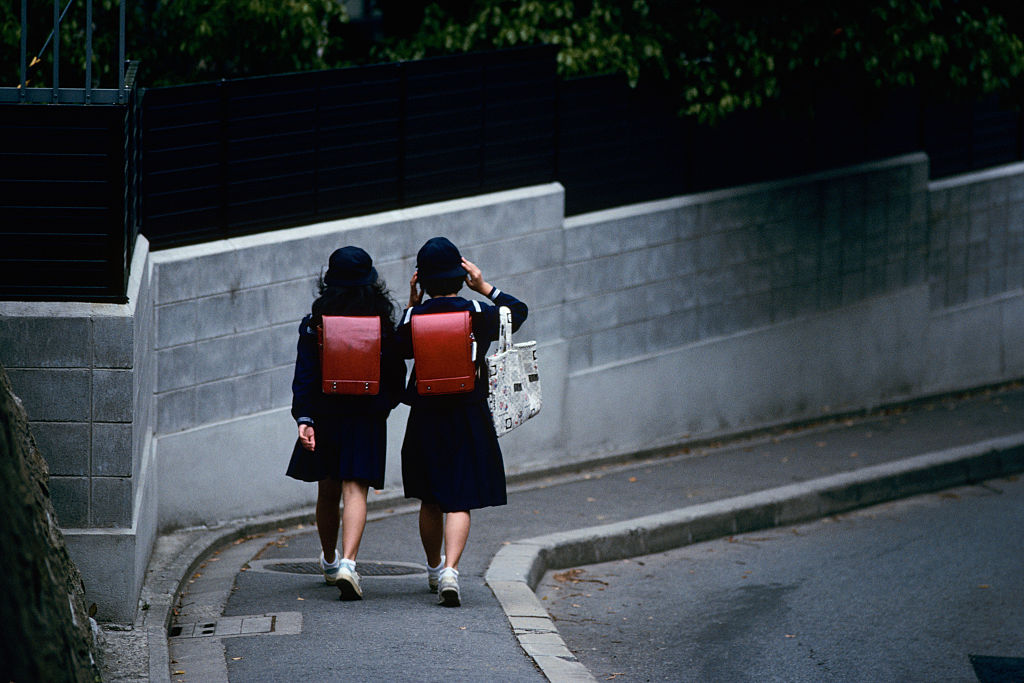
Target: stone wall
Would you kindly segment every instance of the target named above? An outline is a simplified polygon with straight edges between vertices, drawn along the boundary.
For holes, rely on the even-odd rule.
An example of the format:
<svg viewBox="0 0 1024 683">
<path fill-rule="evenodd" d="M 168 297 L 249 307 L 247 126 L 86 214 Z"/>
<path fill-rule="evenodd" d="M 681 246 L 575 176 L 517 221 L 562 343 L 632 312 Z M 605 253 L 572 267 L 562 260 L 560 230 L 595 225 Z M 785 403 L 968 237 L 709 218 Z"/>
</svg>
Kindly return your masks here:
<svg viewBox="0 0 1024 683">
<path fill-rule="evenodd" d="M 135 596 L 154 525 L 167 529 L 311 506 L 316 488 L 283 476 L 296 432 L 288 411 L 297 324 L 313 300 L 316 278 L 333 248 L 354 243 L 368 250 L 402 305 L 418 247 L 434 234 L 450 236 L 494 283 L 529 303 L 530 318 L 516 337 L 539 341 L 545 401 L 541 415 L 501 441 L 508 472 L 527 472 L 1014 379 L 1024 375 L 1024 164 L 929 184 L 926 157 L 918 154 L 815 175 L 666 200 L 565 219 L 562 186 L 551 184 L 154 253 L 133 271 L 133 303 L 119 310 L 53 304 L 42 316 L 29 304 L 0 303 L 0 360 L 9 366 L 54 466 L 59 515 L 70 537 L 92 538 L 79 554 L 93 562 L 103 545 L 131 540 L 132 550 L 82 572 L 90 589 Z M 400 447 L 407 411 L 400 407 L 389 422 L 388 489 L 400 490 Z M 116 344 L 107 344 L 108 325 L 119 325 Z"/>
<path fill-rule="evenodd" d="M 53 504 L 72 556 L 86 580 L 90 599 L 100 606 L 99 618 L 130 621 L 136 606 L 130 596 L 138 594 L 156 529 L 155 469 L 152 462 L 155 356 L 153 350 L 153 308 L 150 288 L 148 244 L 141 237 L 134 250 L 127 305 L 47 302 L 0 302 L 0 360 L 7 368 L 15 393 L 22 399 L 41 453 L 48 463 Z"/>
<path fill-rule="evenodd" d="M 31 434 L 22 404 L 13 393 L 5 369 L 0 364 L 0 489 L 5 493 L 0 499 L 0 545 L 4 550 L 5 568 L 0 574 L 0 681 L 99 681 L 99 667 L 95 657 L 99 655 L 85 601 L 81 576 L 70 558 L 56 520 L 48 489 L 47 468 Z"/>
</svg>

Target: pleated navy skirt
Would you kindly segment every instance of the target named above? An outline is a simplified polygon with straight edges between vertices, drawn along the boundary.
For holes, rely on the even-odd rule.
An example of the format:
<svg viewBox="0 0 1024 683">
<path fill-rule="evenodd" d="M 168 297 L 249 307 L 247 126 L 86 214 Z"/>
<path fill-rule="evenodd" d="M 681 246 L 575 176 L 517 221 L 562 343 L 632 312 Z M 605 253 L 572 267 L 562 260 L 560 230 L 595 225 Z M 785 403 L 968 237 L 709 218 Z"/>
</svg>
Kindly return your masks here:
<svg viewBox="0 0 1024 683">
<path fill-rule="evenodd" d="M 444 512 L 460 511 L 507 504 L 506 485 L 502 455 L 486 401 L 457 395 L 422 398 L 411 407 L 402 449 L 402 468 L 405 496 L 438 505 Z"/>
<path fill-rule="evenodd" d="M 386 415 L 374 410 L 315 421 L 314 430 L 316 448 L 314 452 L 306 451 L 297 438 L 286 473 L 289 477 L 308 482 L 326 480 L 361 480 L 378 489 L 384 487 L 387 442 Z"/>
</svg>

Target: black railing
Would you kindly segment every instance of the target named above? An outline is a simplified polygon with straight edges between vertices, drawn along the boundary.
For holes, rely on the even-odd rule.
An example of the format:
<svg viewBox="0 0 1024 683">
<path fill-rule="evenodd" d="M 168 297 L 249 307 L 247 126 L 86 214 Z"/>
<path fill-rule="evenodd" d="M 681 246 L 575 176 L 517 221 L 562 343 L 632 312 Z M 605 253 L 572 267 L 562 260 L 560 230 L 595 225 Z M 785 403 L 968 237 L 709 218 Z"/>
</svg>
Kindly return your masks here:
<svg viewBox="0 0 1024 683">
<path fill-rule="evenodd" d="M 143 99 L 143 227 L 156 248 L 336 218 L 553 180 L 556 84 L 554 49 L 537 48 L 356 68 L 146 90 Z"/>
<path fill-rule="evenodd" d="M 403 63 L 132 91 L 126 105 L 83 107 L 0 106 L 0 299 L 123 301 L 132 247 L 139 227 L 156 249 L 557 180 L 566 187 L 566 213 L 571 215 L 675 195 L 795 175 L 919 150 L 929 153 L 933 179 L 1024 159 L 1022 114 L 991 101 L 965 105 L 922 106 L 915 93 L 899 93 L 866 109 L 839 90 L 816 97 L 814 119 L 796 120 L 768 111 L 740 113 L 711 128 L 675 116 L 673 94 L 629 87 L 622 77 L 604 76 L 562 81 L 556 78 L 554 48 L 529 48 Z"/>
<path fill-rule="evenodd" d="M 8 300 L 50 300 L 124 303 L 134 243 L 138 234 L 137 209 L 139 201 L 136 178 L 138 143 L 133 109 L 134 89 L 128 84 L 128 105 L 0 105 L 0 298 Z"/>
</svg>

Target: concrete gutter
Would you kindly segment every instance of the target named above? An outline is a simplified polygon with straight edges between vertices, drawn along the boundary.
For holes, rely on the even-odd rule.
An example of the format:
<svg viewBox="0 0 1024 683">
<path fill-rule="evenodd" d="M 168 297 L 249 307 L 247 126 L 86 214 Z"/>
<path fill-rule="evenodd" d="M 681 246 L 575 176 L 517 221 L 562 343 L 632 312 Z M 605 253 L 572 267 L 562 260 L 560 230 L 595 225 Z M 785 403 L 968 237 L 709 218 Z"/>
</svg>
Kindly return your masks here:
<svg viewBox="0 0 1024 683">
<path fill-rule="evenodd" d="M 503 547 L 493 558 L 484 578 L 500 603 L 520 643 L 551 682 L 596 680 L 568 649 L 553 622 L 533 591 L 546 571 L 645 555 L 736 534 L 801 523 L 905 497 L 983 481 L 1024 471 L 1024 432 L 1017 434 L 736 497 L 672 510 L 621 522 L 556 533 L 518 541 Z"/>
</svg>

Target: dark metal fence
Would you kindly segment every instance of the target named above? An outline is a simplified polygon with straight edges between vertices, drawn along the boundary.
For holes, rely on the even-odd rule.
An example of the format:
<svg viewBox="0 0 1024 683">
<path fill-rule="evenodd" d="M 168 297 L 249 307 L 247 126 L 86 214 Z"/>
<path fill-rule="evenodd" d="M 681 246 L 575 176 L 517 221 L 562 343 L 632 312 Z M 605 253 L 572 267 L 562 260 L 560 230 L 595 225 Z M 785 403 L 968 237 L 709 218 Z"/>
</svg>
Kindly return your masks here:
<svg viewBox="0 0 1024 683">
<path fill-rule="evenodd" d="M 676 117 L 671 93 L 629 88 L 622 77 L 606 76 L 560 81 L 555 74 L 555 49 L 530 48 L 403 63 L 134 91 L 127 105 L 79 106 L 0 105 L 0 298 L 123 301 L 132 245 L 140 226 L 156 249 L 556 180 L 566 187 L 566 212 L 570 215 L 681 194 L 789 176 L 919 150 L 929 153 L 933 179 L 1023 159 L 1023 115 L 991 101 L 965 105 L 924 106 L 913 92 L 898 93 L 867 110 L 838 90 L 817 96 L 814 119 L 796 120 L 768 111 L 738 114 L 711 128 Z"/>
<path fill-rule="evenodd" d="M 141 115 L 145 148 L 142 180 L 144 232 L 156 248 L 341 217 L 552 180 L 554 176 L 556 83 L 554 49 L 537 48 L 347 69 L 146 90 Z"/>
<path fill-rule="evenodd" d="M 133 246 L 138 233 L 136 217 L 138 200 L 135 179 L 137 144 L 132 105 L 24 105 L 0 105 L 0 298 L 11 300 L 56 300 L 124 303 Z"/>
</svg>

